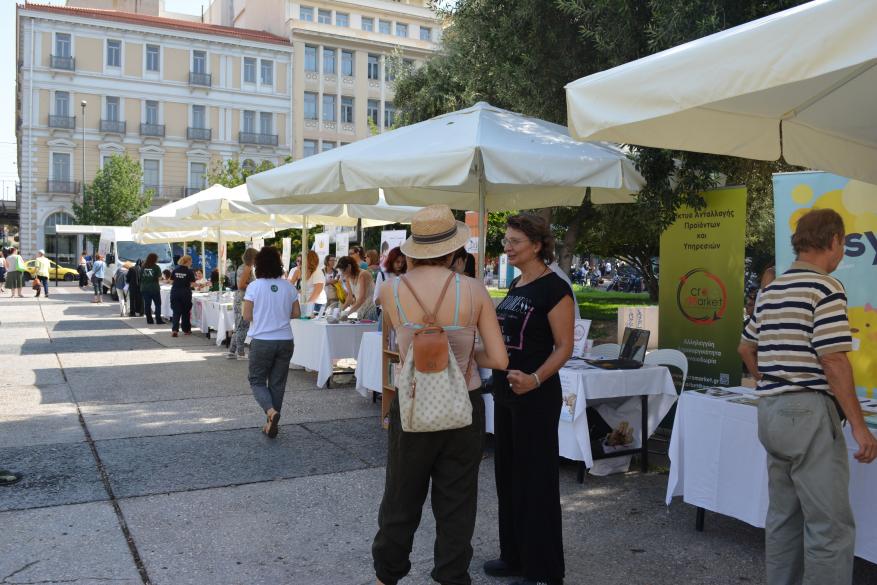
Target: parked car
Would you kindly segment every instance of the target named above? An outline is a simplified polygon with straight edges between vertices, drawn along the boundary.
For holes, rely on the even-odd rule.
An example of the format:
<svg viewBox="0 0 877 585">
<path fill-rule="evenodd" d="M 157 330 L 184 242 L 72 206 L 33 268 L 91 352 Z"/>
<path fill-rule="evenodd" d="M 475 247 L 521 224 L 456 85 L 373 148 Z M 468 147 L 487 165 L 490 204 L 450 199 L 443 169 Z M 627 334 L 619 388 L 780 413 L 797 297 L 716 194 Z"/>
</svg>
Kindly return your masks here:
<svg viewBox="0 0 877 585">
<path fill-rule="evenodd" d="M 60 280 L 71 281 L 78 278 L 78 271 L 58 265 L 55 262 L 50 260 L 50 267 L 49 276 L 50 280 L 55 280 L 56 278 Z M 36 275 L 36 260 L 31 260 L 26 263 L 27 272 L 24 275 L 24 280 L 28 281 Z"/>
</svg>

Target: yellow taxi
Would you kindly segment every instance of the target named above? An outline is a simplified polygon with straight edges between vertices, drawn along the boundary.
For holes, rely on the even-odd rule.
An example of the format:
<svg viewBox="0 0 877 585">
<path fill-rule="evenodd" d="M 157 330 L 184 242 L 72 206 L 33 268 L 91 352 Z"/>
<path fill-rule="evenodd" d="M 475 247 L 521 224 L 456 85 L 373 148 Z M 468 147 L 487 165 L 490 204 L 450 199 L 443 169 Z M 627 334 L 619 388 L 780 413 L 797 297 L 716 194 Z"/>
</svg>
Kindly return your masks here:
<svg viewBox="0 0 877 585">
<path fill-rule="evenodd" d="M 57 275 L 58 280 L 72 281 L 78 277 L 78 271 L 57 265 L 55 262 L 50 260 L 50 271 L 49 269 L 50 280 L 55 280 Z M 31 260 L 26 263 L 27 273 L 25 276 L 25 280 L 29 280 L 35 276 L 37 271 L 36 260 Z"/>
</svg>

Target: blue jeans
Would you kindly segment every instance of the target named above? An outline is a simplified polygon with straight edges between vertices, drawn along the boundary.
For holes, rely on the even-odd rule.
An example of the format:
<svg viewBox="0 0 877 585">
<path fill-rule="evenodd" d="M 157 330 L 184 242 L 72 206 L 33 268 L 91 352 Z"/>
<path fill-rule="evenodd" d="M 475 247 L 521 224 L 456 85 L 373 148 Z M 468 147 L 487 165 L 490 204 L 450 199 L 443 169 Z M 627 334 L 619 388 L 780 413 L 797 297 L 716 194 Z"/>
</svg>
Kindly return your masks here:
<svg viewBox="0 0 877 585">
<path fill-rule="evenodd" d="M 162 323 L 161 302 L 161 296 L 159 291 L 142 290 L 141 293 L 144 305 L 144 312 L 147 323 L 153 323 L 152 305 L 155 304 L 155 322 Z"/>
<path fill-rule="evenodd" d="M 44 295 L 47 296 L 49 295 L 49 277 L 39 276 L 44 291 Z"/>
</svg>

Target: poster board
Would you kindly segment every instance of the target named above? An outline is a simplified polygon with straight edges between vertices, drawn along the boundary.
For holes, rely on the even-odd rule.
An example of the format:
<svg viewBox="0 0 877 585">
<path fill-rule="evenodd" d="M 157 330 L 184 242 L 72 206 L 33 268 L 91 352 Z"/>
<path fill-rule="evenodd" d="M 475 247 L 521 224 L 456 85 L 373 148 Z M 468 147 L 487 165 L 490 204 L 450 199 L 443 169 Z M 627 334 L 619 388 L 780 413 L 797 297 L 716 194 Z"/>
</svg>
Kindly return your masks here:
<svg viewBox="0 0 877 585">
<path fill-rule="evenodd" d="M 574 325 L 574 342 L 573 355 L 581 357 L 585 355 L 588 349 L 588 336 L 591 324 L 591 320 L 587 319 L 576 319 Z"/>
<path fill-rule="evenodd" d="M 349 254 L 349 233 L 344 233 L 339 232 L 335 234 L 336 246 L 335 252 L 336 258 L 340 258 Z"/>
<path fill-rule="evenodd" d="M 330 233 L 321 233 L 315 235 L 313 249 L 316 253 L 319 259 L 318 266 L 323 266 L 325 258 L 329 255 Z"/>
<path fill-rule="evenodd" d="M 380 256 L 380 265 L 383 266 L 389 251 L 396 247 L 400 247 L 407 237 L 407 230 L 385 230 L 381 232 L 381 243 L 379 252 Z"/>
<path fill-rule="evenodd" d="M 832 276 L 841 281 L 846 291 L 849 323 L 853 334 L 853 351 L 848 354 L 852 367 L 855 385 L 860 396 L 874 397 L 877 388 L 877 285 L 877 186 L 823 172 L 778 173 L 773 176 L 774 192 L 776 267 L 777 274 L 787 271 L 794 259 L 790 238 L 801 215 L 814 208 L 832 208 L 842 216 L 846 232 L 844 257 Z"/>
<path fill-rule="evenodd" d="M 282 238 L 282 255 L 281 253 L 283 269 L 285 273 L 289 273 L 289 267 L 291 259 L 291 238 Z"/>
<path fill-rule="evenodd" d="M 660 239 L 659 332 L 662 347 L 681 350 L 686 356 L 689 364 L 687 384 L 694 388 L 709 386 L 740 386 L 742 374 L 737 348 L 741 337 L 743 322 L 746 207 L 747 193 L 745 187 L 731 187 L 702 193 L 707 207 L 698 210 L 684 205 L 678 211 L 676 221 L 663 232 Z"/>
</svg>

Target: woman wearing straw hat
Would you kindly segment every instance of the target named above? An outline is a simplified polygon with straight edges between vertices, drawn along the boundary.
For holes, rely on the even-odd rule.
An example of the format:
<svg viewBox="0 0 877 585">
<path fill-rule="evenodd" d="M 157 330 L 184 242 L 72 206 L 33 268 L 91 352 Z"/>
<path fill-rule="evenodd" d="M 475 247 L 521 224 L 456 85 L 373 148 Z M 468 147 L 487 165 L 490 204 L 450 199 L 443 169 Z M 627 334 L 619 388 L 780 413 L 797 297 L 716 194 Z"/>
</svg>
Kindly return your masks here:
<svg viewBox="0 0 877 585">
<path fill-rule="evenodd" d="M 432 483 L 432 504 L 436 522 L 436 535 L 433 579 L 441 585 L 470 584 L 468 570 L 472 555 L 471 539 L 474 529 L 477 504 L 477 481 L 483 446 L 484 422 L 484 404 L 479 391 L 481 382 L 477 366 L 500 369 L 507 366 L 507 356 L 491 300 L 485 288 L 477 280 L 452 273 L 449 269 L 454 251 L 465 244 L 470 234 L 468 226 L 455 220 L 447 205 L 433 205 L 418 211 L 412 218 L 412 236 L 400 247 L 410 262 L 407 274 L 394 279 L 381 289 L 380 298 L 390 325 L 395 329 L 403 362 L 411 346 L 414 334 L 427 317 L 423 307 L 434 307 L 435 323 L 443 327 L 460 371 L 466 373 L 465 380 L 472 408 L 472 424 L 461 428 L 431 432 L 406 432 L 401 428 L 399 398 L 394 398 L 390 408 L 387 472 L 385 490 L 379 514 L 379 528 L 372 549 L 378 584 L 394 585 L 408 573 L 411 567 L 409 556 L 425 499 Z M 480 336 L 481 344 L 474 343 L 476 333 Z"/>
</svg>

